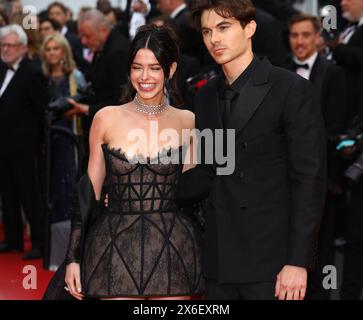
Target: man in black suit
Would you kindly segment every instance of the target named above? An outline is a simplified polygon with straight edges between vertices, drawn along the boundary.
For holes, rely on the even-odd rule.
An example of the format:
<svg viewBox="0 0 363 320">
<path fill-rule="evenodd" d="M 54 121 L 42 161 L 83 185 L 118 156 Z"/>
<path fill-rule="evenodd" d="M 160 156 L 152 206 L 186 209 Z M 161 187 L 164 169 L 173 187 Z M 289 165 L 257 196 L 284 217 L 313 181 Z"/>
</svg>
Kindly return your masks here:
<svg viewBox="0 0 363 320">
<path fill-rule="evenodd" d="M 165 15 L 171 18 L 171 20 L 179 36 L 181 44 L 181 53 L 187 55 L 192 56 L 198 59 L 201 64 L 209 64 L 208 56 L 209 57 L 203 45 L 202 39 L 199 33 L 192 26 L 190 18 L 190 12 L 185 1 L 186 0 L 157 0 L 157 8 Z"/>
<path fill-rule="evenodd" d="M 279 20 L 285 22 L 291 18 L 294 15 L 300 13 L 295 9 L 294 9 L 291 3 L 293 1 L 276 0 L 272 1 L 260 0 L 253 0 L 253 4 L 258 8 L 260 8 L 268 12 L 278 19 Z"/>
<path fill-rule="evenodd" d="M 252 40 L 254 53 L 259 57 L 267 57 L 272 64 L 278 66 L 285 66 L 286 60 L 286 56 L 289 54 L 284 44 L 283 33 L 283 29 L 280 23 L 277 19 L 267 12 L 261 9 L 256 8 L 256 22 L 258 26 L 256 33 Z"/>
<path fill-rule="evenodd" d="M 346 106 L 346 87 L 345 74 L 344 70 L 331 61 L 319 56 L 317 44 L 320 36 L 321 25 L 319 20 L 315 17 L 304 14 L 299 14 L 292 17 L 289 22 L 290 44 L 293 55 L 289 64 L 290 69 L 313 83 L 322 111 L 328 139 L 344 133 L 344 122 Z M 312 299 L 328 300 L 331 290 L 323 287 L 323 279 L 325 275 L 323 272 L 325 266 L 334 265 L 335 257 L 334 239 L 336 208 L 344 195 L 342 187 L 340 187 L 341 177 L 343 173 L 343 162 L 335 156 L 336 152 L 332 143 L 327 143 L 329 148 L 328 169 L 328 175 L 329 183 L 327 193 L 327 199 L 319 237 L 318 250 L 318 265 L 317 270 L 310 275 L 310 288 L 308 297 Z M 340 190 L 339 194 L 336 190 Z"/>
<path fill-rule="evenodd" d="M 67 23 L 67 9 L 62 3 L 58 2 L 52 2 L 48 7 L 48 17 L 55 20 L 61 25 L 61 29 L 60 33 L 66 38 L 69 43 L 71 47 L 74 58 L 78 68 L 85 72 L 88 67 L 88 63 L 83 57 L 83 47 L 81 43 L 79 38 L 68 30 Z"/>
<path fill-rule="evenodd" d="M 43 112 L 48 102 L 46 86 L 40 70 L 26 58 L 27 46 L 27 36 L 21 27 L 17 25 L 10 25 L 1 29 L 1 55 L 2 63 L 0 69 L 0 174 L 0 192 L 2 200 L 3 221 L 5 234 L 5 241 L 0 243 L 0 252 L 11 251 L 23 251 L 23 226 L 21 212 L 21 207 L 23 207 L 26 217 L 30 225 L 32 250 L 25 255 L 23 259 L 41 258 L 44 238 L 44 215 L 40 193 L 39 174 L 37 161 L 43 117 Z"/>
<path fill-rule="evenodd" d="M 341 3 L 343 13 L 343 17 L 347 19 L 350 23 L 350 26 L 343 32 L 338 40 L 338 42 L 333 45 L 333 58 L 337 63 L 345 69 L 349 89 L 348 94 L 348 102 L 347 109 L 346 126 L 351 125 L 354 117 L 358 112 L 360 92 L 361 89 L 360 84 L 360 73 L 363 67 L 363 0 L 342 0 Z"/>
<path fill-rule="evenodd" d="M 256 30 L 255 9 L 250 0 L 223 1 L 219 0 L 199 0 L 192 14 L 196 22 L 200 25 L 206 47 L 217 63 L 222 66 L 223 73 L 205 85 L 195 100 L 196 127 L 200 130 L 209 129 L 234 129 L 235 135 L 234 156 L 227 152 L 227 158 L 235 167 L 231 175 L 222 175 L 218 157 L 214 156 L 214 164 L 203 163 L 183 174 L 177 195 L 181 203 L 188 204 L 188 199 L 198 200 L 208 195 L 208 207 L 206 213 L 203 268 L 206 279 L 207 298 L 214 299 L 304 299 L 307 281 L 307 271 L 315 266 L 318 231 L 323 209 L 325 194 L 325 134 L 321 111 L 317 104 L 312 86 L 309 82 L 291 72 L 272 66 L 267 59 L 260 60 L 254 56 L 252 49 L 252 38 Z M 202 154 L 209 152 L 207 144 L 202 144 Z"/>
<path fill-rule="evenodd" d="M 117 29 L 113 29 L 106 17 L 99 10 L 93 9 L 86 12 L 79 21 L 79 32 L 82 43 L 92 51 L 94 56 L 92 63 L 86 75 L 87 80 L 91 82 L 94 93 L 88 104 L 83 104 L 70 100 L 75 108 L 69 114 L 76 113 L 84 116 L 84 128 L 86 132 L 89 130 L 93 117 L 98 110 L 106 106 L 120 104 L 120 99 L 123 85 L 127 83 L 128 72 L 127 67 L 127 61 L 129 42 Z M 86 133 L 85 138 L 85 146 L 87 149 L 88 143 L 88 137 Z"/>
<path fill-rule="evenodd" d="M 293 55 L 289 63 L 290 69 L 314 84 L 321 106 L 326 126 L 327 136 L 332 137 L 340 133 L 345 129 L 344 125 L 346 98 L 346 85 L 344 69 L 331 61 L 319 56 L 317 44 L 319 39 L 321 26 L 319 20 L 315 17 L 304 14 L 297 14 L 289 20 L 290 44 L 291 50 Z"/>
<path fill-rule="evenodd" d="M 287 21 L 294 15 L 300 13 L 295 9 L 293 8 L 292 3 L 294 1 L 278 0 L 269 1 L 263 0 L 253 0 L 253 4 L 255 5 L 257 9 L 260 9 L 268 13 L 273 16 L 276 20 L 274 29 L 280 29 L 280 33 L 282 37 L 283 46 L 286 52 L 289 48 L 288 31 L 286 20 Z M 265 28 L 264 33 L 265 31 L 265 38 L 268 42 L 267 33 L 270 37 L 272 34 L 271 29 Z M 258 23 L 259 27 L 257 30 L 257 36 L 259 31 L 260 25 Z M 280 66 L 282 64 L 276 64 Z M 258 13 L 257 18 L 258 20 Z"/>
</svg>

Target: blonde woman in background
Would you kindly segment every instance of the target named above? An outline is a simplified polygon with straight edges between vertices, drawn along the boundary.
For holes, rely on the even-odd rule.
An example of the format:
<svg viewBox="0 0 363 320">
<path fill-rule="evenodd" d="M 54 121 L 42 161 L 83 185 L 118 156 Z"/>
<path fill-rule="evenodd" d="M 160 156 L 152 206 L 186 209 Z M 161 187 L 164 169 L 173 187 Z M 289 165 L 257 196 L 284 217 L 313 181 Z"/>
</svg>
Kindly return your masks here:
<svg viewBox="0 0 363 320">
<path fill-rule="evenodd" d="M 51 224 L 67 221 L 66 228 L 69 232 L 69 225 L 72 197 L 76 183 L 77 175 L 75 149 L 75 145 L 70 137 L 56 132 L 52 137 L 51 143 L 52 147 L 51 152 L 51 197 L 53 208 Z M 58 34 L 47 36 L 42 45 L 41 51 L 42 59 L 42 69 L 44 74 L 47 78 L 50 97 L 52 102 L 63 100 L 64 103 L 68 97 L 76 95 L 79 87 L 84 87 L 86 83 L 82 74 L 76 67 L 68 41 L 62 36 Z M 80 131 L 79 119 L 71 111 L 61 110 L 54 108 L 53 113 L 54 119 L 52 124 L 61 127 L 79 135 Z M 51 248 L 51 269 L 57 268 L 64 259 L 67 244 L 53 237 L 54 248 Z M 65 232 L 53 232 L 54 236 L 63 234 Z M 64 223 L 59 225 L 64 231 Z M 64 239 L 68 239 L 68 234 L 64 234 Z M 53 230 L 58 225 L 53 225 Z"/>
</svg>

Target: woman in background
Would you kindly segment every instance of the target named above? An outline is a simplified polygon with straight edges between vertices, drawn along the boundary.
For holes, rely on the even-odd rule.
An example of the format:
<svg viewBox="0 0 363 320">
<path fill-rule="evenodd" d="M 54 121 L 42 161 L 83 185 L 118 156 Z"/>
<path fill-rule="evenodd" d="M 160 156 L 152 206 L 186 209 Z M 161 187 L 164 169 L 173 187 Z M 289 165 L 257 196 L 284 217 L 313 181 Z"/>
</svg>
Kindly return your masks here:
<svg viewBox="0 0 363 320">
<path fill-rule="evenodd" d="M 51 147 L 51 195 L 53 207 L 52 218 L 51 224 L 70 220 L 71 203 L 75 188 L 77 176 L 77 165 L 76 160 L 75 145 L 71 137 L 58 132 L 52 135 Z M 75 95 L 80 87 L 84 87 L 86 83 L 81 72 L 77 70 L 68 41 L 62 36 L 58 34 L 47 36 L 42 45 L 41 51 L 42 57 L 42 70 L 48 80 L 51 102 Z M 79 135 L 80 131 L 79 119 L 74 114 L 54 108 L 52 114 L 53 120 L 52 124 L 65 129 L 74 134 Z M 67 243 L 61 243 L 58 248 L 51 248 L 51 264 L 53 262 L 53 268 L 57 267 L 63 260 L 65 254 Z M 60 258 L 56 262 L 52 257 L 54 254 Z"/>
</svg>

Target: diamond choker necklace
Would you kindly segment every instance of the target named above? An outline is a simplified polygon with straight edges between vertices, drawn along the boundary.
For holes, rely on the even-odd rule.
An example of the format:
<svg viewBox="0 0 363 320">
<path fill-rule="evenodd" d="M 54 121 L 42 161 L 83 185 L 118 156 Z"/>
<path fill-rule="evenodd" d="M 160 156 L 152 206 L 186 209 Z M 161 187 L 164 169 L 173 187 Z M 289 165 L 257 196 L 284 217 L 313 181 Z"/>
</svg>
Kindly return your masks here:
<svg viewBox="0 0 363 320">
<path fill-rule="evenodd" d="M 134 100 L 133 100 L 136 110 L 140 112 L 148 115 L 150 119 L 153 115 L 155 115 L 160 114 L 165 111 L 168 105 L 166 101 L 165 96 L 162 103 L 158 105 L 150 105 L 142 103 L 138 98 L 138 96 L 136 93 Z"/>
</svg>

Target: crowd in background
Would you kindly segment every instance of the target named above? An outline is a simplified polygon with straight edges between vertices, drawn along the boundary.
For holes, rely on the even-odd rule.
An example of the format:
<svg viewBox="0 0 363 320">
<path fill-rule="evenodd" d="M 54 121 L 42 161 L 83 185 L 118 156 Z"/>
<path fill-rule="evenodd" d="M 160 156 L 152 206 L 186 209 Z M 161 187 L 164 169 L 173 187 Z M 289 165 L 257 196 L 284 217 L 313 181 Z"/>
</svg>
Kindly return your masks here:
<svg viewBox="0 0 363 320">
<path fill-rule="evenodd" d="M 32 250 L 24 255 L 25 260 L 46 256 L 48 267 L 56 268 L 64 257 L 69 229 L 69 215 L 77 179 L 86 168 L 88 148 L 88 133 L 93 117 L 98 110 L 109 105 L 120 105 L 122 100 L 122 88 L 128 83 L 127 57 L 128 47 L 140 26 L 146 23 L 171 26 L 179 36 L 181 56 L 178 66 L 177 80 L 181 101 L 170 101 L 172 105 L 193 110 L 193 99 L 203 85 L 220 71 L 204 47 L 202 35 L 190 24 L 189 15 L 193 1 L 175 0 L 128 0 L 126 9 L 112 7 L 108 0 L 99 0 L 92 6 L 81 8 L 77 14 L 60 2 L 54 2 L 33 17 L 36 28 L 25 28 L 21 1 L 16 0 L 0 5 L 1 47 L 0 78 L 0 191 L 5 239 L 0 245 L 0 251 L 24 251 L 22 210 L 31 230 Z M 297 11 L 293 6 L 293 1 L 275 1 L 253 0 L 257 10 L 257 31 L 253 39 L 254 52 L 259 58 L 267 57 L 273 64 L 297 73 L 314 84 L 326 124 L 328 156 L 328 186 L 325 213 L 321 228 L 317 271 L 310 276 L 311 299 L 328 299 L 330 291 L 322 287 L 324 265 L 334 265 L 334 254 L 336 249 L 344 251 L 344 274 L 341 298 L 359 299 L 363 281 L 363 184 L 360 176 L 363 171 L 363 154 L 359 144 L 359 135 L 363 130 L 363 0 L 321 1 L 321 5 L 334 4 L 338 11 L 338 30 L 327 31 L 322 24 L 322 17 L 314 17 Z M 354 164 L 359 173 L 348 177 L 344 172 Z M 356 145 L 339 145 L 346 140 L 356 140 Z"/>
</svg>

